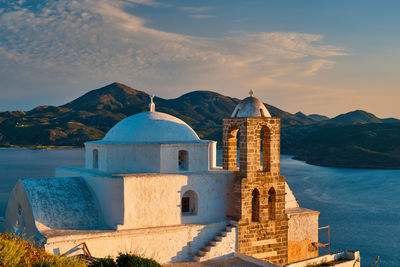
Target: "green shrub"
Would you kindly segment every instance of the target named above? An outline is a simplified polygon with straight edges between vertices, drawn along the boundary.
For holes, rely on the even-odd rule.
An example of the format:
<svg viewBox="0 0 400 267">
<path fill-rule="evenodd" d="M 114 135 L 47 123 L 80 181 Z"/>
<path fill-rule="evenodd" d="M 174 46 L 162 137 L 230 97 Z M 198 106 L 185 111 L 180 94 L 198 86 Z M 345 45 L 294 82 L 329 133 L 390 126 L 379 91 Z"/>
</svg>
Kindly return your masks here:
<svg viewBox="0 0 400 267">
<path fill-rule="evenodd" d="M 87 264 L 83 261 L 76 258 L 68 258 L 64 256 L 56 256 L 51 255 L 50 257 L 44 260 L 37 262 L 33 264 L 33 267 L 87 267 Z"/>
<path fill-rule="evenodd" d="M 120 254 L 117 258 L 116 262 L 118 267 L 161 267 L 161 265 L 152 259 L 149 259 L 131 254 Z"/>
<path fill-rule="evenodd" d="M 105 258 L 100 258 L 95 261 L 90 263 L 89 266 L 90 267 L 117 267 L 117 265 L 114 260 L 113 258 L 109 257 Z"/>
<path fill-rule="evenodd" d="M 74 259 L 67 258 L 64 256 L 58 256 L 45 252 L 43 248 L 39 247 L 36 247 L 31 243 L 20 236 L 12 234 L 6 233 L 2 233 L 0 236 L 0 266 L 12 267 L 16 266 L 39 267 L 43 267 L 52 266 L 59 267 L 63 266 L 70 267 L 87 267 L 86 263 L 81 260 L 73 258 Z"/>
</svg>

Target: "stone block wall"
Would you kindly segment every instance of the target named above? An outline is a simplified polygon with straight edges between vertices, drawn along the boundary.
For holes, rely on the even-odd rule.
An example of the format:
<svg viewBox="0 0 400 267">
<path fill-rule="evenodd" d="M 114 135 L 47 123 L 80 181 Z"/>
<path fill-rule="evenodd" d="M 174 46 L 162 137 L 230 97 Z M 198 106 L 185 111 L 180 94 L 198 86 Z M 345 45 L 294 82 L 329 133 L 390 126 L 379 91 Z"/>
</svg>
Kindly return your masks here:
<svg viewBox="0 0 400 267">
<path fill-rule="evenodd" d="M 240 134 L 239 147 L 240 151 L 239 158 L 240 173 L 245 177 L 250 173 L 264 172 L 279 176 L 280 170 L 280 118 L 269 118 L 261 117 L 257 118 L 250 117 L 246 118 L 223 118 L 223 169 L 237 171 L 237 135 Z M 263 168 L 261 168 L 261 141 L 263 146 Z M 261 140 L 261 132 L 263 132 L 263 137 Z"/>
<path fill-rule="evenodd" d="M 229 118 L 223 119 L 223 169 L 236 171 L 236 177 L 232 186 L 233 191 L 229 195 L 230 207 L 227 218 L 238 221 L 238 252 L 276 264 L 282 265 L 288 263 L 288 218 L 285 212 L 285 178 L 280 175 L 280 118 L 253 117 L 244 118 Z M 256 220 L 252 215 L 253 211 L 253 192 L 256 188 L 259 196 Z M 238 131 L 239 135 L 239 169 L 237 169 L 237 141 Z M 261 145 L 263 145 L 263 161 L 261 165 Z M 274 192 L 273 198 L 269 197 L 270 192 Z M 263 132 L 263 138 L 260 137 Z"/>
<path fill-rule="evenodd" d="M 241 217 L 238 223 L 238 252 L 277 264 L 282 265 L 288 262 L 288 220 L 285 211 L 285 180 L 283 176 L 275 176 L 258 174 L 255 180 L 247 178 L 241 180 L 242 195 L 241 200 Z M 255 188 L 260 192 L 260 205 L 259 222 L 252 221 L 252 193 Z M 272 187 L 276 192 L 276 198 L 273 219 L 269 213 L 268 202 L 268 192 Z"/>
</svg>

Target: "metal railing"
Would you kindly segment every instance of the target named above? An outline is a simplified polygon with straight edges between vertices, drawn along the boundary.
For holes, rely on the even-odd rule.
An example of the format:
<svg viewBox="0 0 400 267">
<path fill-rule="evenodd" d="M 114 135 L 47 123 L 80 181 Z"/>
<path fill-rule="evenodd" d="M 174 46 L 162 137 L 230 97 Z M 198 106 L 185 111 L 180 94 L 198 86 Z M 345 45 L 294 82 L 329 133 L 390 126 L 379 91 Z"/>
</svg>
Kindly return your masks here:
<svg viewBox="0 0 400 267">
<path fill-rule="evenodd" d="M 85 242 L 81 243 L 83 244 L 82 251 L 83 249 L 84 255 L 92 257 L 92 256 Z"/>
<path fill-rule="evenodd" d="M 325 256 L 326 254 L 330 254 L 330 225 L 318 228 L 318 240 L 320 236 L 326 233 L 327 235 L 327 243 L 318 243 L 317 246 L 319 249 L 320 247 L 322 251 L 325 252 Z"/>
</svg>

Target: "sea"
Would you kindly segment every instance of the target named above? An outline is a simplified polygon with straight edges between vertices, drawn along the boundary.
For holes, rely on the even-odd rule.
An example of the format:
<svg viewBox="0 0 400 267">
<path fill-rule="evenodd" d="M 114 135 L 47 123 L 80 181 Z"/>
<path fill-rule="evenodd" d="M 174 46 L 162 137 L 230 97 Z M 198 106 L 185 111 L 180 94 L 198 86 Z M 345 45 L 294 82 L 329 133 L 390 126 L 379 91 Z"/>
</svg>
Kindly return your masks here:
<svg viewBox="0 0 400 267">
<path fill-rule="evenodd" d="M 330 233 L 330 246 L 331 252 L 338 252 L 344 250 L 359 250 L 361 254 L 361 260 L 362 266 L 370 266 L 380 256 L 378 266 L 400 266 L 400 170 L 356 169 L 312 166 L 301 161 L 293 160 L 291 155 L 281 155 L 281 174 L 285 176 L 287 181 L 299 203 L 303 207 L 320 211 L 319 220 L 320 227 L 329 225 Z M 19 178 L 54 177 L 54 171 L 55 167 L 76 166 L 84 166 L 84 149 L 62 149 L 43 150 L 21 149 L 0 149 L 0 217 L 4 216 L 9 195 Z M 327 243 L 327 233 L 321 230 L 320 242 Z M 217 164 L 221 166 L 222 154 L 219 150 L 217 156 Z"/>
</svg>

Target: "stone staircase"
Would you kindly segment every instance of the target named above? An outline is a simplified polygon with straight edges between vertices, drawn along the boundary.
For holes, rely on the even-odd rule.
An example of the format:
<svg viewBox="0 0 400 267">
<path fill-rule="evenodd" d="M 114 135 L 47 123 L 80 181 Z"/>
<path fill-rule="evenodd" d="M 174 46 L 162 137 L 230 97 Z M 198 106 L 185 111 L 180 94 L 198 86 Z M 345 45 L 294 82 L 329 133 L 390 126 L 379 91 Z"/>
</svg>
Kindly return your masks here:
<svg viewBox="0 0 400 267">
<path fill-rule="evenodd" d="M 193 260 L 197 262 L 204 261 L 216 258 L 220 258 L 226 255 L 236 252 L 237 234 L 236 227 L 232 225 L 228 225 L 225 229 L 218 234 L 204 246 L 199 250 L 195 256 L 193 256 Z"/>
</svg>

